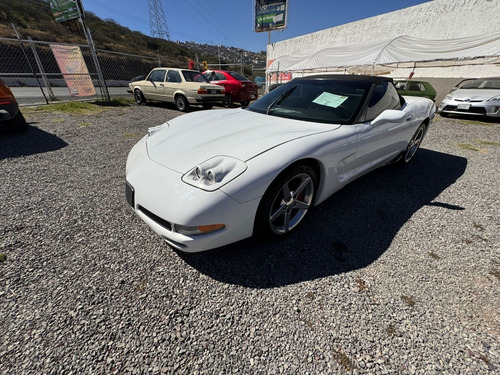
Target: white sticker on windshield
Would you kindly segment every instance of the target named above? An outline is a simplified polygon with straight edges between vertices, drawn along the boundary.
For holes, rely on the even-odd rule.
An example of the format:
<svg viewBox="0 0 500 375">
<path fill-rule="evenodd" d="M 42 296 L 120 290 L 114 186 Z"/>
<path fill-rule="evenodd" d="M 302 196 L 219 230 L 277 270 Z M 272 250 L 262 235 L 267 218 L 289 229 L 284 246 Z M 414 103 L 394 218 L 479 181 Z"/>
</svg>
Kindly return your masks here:
<svg viewBox="0 0 500 375">
<path fill-rule="evenodd" d="M 334 94 L 327 92 L 323 92 L 322 94 L 318 96 L 314 101 L 313 99 L 313 103 L 330 107 L 336 108 L 340 106 L 348 97 Z"/>
</svg>

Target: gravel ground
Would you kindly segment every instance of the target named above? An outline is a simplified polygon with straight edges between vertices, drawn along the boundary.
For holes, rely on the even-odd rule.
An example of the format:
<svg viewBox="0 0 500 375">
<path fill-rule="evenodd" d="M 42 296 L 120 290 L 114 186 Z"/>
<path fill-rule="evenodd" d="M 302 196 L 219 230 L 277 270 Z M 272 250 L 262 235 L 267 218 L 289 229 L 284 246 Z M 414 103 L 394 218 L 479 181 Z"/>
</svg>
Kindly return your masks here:
<svg viewBox="0 0 500 375">
<path fill-rule="evenodd" d="M 184 254 L 171 249 L 126 207 L 124 195 L 124 172 L 127 153 L 148 128 L 180 114 L 166 106 L 135 106 L 105 109 L 102 113 L 79 115 L 30 110 L 24 112 L 31 126 L 27 134 L 0 134 L 0 331 L 0 374 L 158 374 L 162 373 L 241 374 L 487 374 L 500 372 L 500 206 L 499 198 L 500 124 L 437 117 L 418 155 L 406 169 L 389 165 L 349 185 L 313 211 L 300 230 L 281 242 L 262 243 L 249 239 L 223 248 L 197 254 Z"/>
</svg>

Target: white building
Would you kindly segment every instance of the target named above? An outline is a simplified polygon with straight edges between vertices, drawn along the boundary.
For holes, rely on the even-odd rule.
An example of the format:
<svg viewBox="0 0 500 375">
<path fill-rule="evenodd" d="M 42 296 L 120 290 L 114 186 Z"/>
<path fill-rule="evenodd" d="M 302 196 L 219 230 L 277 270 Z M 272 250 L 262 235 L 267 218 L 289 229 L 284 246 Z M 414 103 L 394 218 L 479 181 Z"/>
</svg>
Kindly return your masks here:
<svg viewBox="0 0 500 375">
<path fill-rule="evenodd" d="M 273 43 L 267 46 L 267 55 L 268 67 L 277 59 L 283 56 L 307 56 L 327 48 L 362 45 L 384 41 L 402 36 L 407 36 L 429 40 L 448 40 L 473 37 L 489 36 L 500 32 L 500 0 L 434 0 L 422 4 L 324 30 L 279 42 Z M 403 68 L 391 69 L 389 75 L 395 78 L 407 77 L 413 70 L 415 78 L 428 80 L 435 85 L 438 91 L 448 91 L 451 86 L 462 78 L 471 77 L 500 76 L 500 51 L 496 51 L 497 61 L 489 59 L 485 65 L 473 65 L 451 64 L 447 67 L 433 67 L 423 64 L 417 64 L 410 68 Z"/>
</svg>

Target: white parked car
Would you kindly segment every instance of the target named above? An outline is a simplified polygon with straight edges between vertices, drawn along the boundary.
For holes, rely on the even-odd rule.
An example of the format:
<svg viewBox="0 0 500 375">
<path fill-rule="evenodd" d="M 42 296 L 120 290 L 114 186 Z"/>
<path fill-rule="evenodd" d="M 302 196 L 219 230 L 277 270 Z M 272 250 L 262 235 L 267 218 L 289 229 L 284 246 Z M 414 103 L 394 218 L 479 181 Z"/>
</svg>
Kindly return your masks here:
<svg viewBox="0 0 500 375">
<path fill-rule="evenodd" d="M 154 68 L 144 80 L 129 82 L 129 92 L 133 93 L 135 101 L 139 104 L 145 103 L 148 100 L 161 101 L 175 103 L 177 109 L 183 112 L 187 111 L 190 105 L 201 105 L 206 109 L 211 109 L 215 103 L 222 105 L 225 95 L 224 87 L 210 83 L 200 72 L 186 69 L 168 68 Z"/>
<path fill-rule="evenodd" d="M 126 169 L 126 199 L 137 214 L 172 247 L 187 252 L 195 252 L 218 247 L 255 235 L 266 237 L 286 235 L 301 223 L 312 205 L 319 204 L 351 181 L 380 166 L 397 161 L 406 164 L 413 158 L 433 119 L 436 105 L 429 99 L 414 97 L 403 98 L 397 92 L 391 78 L 366 76 L 322 75 L 296 79 L 274 90 L 245 109 L 219 110 L 184 115 L 149 129 L 148 134 L 133 147 L 128 157 Z"/>
<path fill-rule="evenodd" d="M 441 116 L 446 117 L 451 114 L 482 116 L 500 118 L 500 77 L 490 77 L 492 78 L 468 79 L 463 81 L 457 85 L 457 89 L 448 94 L 441 103 L 438 110 Z"/>
</svg>

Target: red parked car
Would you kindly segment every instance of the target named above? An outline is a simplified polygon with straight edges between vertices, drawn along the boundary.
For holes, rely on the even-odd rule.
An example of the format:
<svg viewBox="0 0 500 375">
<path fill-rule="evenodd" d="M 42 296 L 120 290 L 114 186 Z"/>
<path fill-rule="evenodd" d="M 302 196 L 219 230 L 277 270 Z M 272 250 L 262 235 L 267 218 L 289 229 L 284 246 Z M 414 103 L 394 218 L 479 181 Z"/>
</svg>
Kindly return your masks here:
<svg viewBox="0 0 500 375">
<path fill-rule="evenodd" d="M 238 102 L 243 106 L 247 106 L 252 100 L 256 100 L 258 97 L 258 84 L 248 79 L 242 75 L 236 72 L 219 70 L 206 70 L 203 74 L 211 83 L 221 85 L 225 87 L 226 95 L 225 99 L 223 103 L 225 107 L 230 107 L 234 102 Z"/>
<path fill-rule="evenodd" d="M 12 92 L 8 86 L 0 79 L 0 124 L 5 123 L 8 129 L 14 132 L 20 132 L 28 130 L 28 126 L 21 112 L 20 112 L 18 104 Z"/>
</svg>

